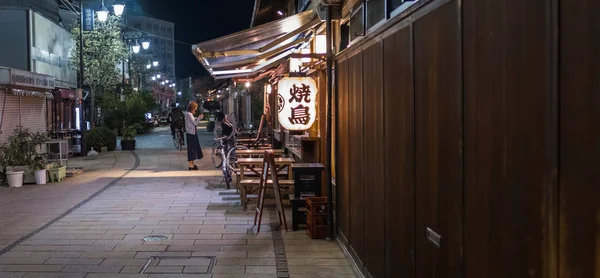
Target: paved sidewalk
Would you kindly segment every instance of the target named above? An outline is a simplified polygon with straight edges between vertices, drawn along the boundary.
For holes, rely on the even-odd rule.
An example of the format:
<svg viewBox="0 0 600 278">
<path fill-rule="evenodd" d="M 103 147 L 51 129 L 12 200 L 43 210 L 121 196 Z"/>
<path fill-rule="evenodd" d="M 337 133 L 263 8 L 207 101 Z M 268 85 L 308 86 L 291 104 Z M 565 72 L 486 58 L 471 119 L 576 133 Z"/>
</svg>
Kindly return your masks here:
<svg viewBox="0 0 600 278">
<path fill-rule="evenodd" d="M 16 245 L 0 256 L 0 277 L 273 277 L 284 276 L 289 273 L 289 277 L 356 277 L 351 266 L 335 242 L 309 240 L 303 231 L 289 233 L 278 231 L 276 225 L 270 226 L 270 216 L 264 216 L 260 234 L 256 234 L 252 225 L 254 212 L 240 210 L 239 202 L 225 201 L 219 194 L 220 172 L 210 166 L 209 149 L 205 149 L 205 159 L 198 164 L 203 171 L 187 171 L 185 152 L 155 149 L 135 151 L 140 163 L 135 169 L 127 174 L 136 161 L 132 153 L 115 151 L 113 158 L 114 167 L 108 167 L 109 157 L 99 158 L 98 164 L 85 174 L 69 180 L 63 184 L 20 189 L 26 192 L 9 189 L 0 190 L 0 208 L 3 212 L 24 213 L 12 221 L 5 221 L 12 213 L 2 214 L 1 236 L 5 245 L 37 229 L 108 185 L 104 191 L 29 238 Z M 142 240 L 149 235 L 167 236 L 166 240 L 150 242 Z"/>
</svg>

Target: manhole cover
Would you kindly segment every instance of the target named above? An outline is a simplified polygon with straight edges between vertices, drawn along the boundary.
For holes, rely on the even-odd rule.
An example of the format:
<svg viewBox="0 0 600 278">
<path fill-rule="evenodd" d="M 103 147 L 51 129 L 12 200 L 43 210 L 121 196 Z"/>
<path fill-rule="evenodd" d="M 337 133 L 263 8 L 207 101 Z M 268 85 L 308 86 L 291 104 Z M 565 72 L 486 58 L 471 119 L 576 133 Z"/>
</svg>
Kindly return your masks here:
<svg viewBox="0 0 600 278">
<path fill-rule="evenodd" d="M 142 239 L 146 242 L 155 242 L 165 240 L 169 239 L 168 238 L 168 237 L 160 235 L 155 235 L 157 236 L 147 236 Z"/>
</svg>

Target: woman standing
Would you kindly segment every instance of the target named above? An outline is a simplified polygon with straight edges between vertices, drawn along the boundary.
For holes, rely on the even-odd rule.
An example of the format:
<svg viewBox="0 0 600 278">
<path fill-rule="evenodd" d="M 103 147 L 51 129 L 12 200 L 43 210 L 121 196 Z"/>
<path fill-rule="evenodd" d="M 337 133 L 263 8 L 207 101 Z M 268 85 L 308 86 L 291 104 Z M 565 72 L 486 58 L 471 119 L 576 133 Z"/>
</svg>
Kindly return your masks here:
<svg viewBox="0 0 600 278">
<path fill-rule="evenodd" d="M 202 150 L 201 149 L 197 132 L 197 126 L 200 121 L 204 118 L 204 114 L 200 114 L 199 117 L 195 118 L 194 115 L 199 105 L 194 101 L 189 103 L 185 117 L 186 138 L 187 140 L 188 146 L 187 150 L 188 154 L 188 158 L 189 170 L 199 170 L 198 166 L 194 164 L 194 161 L 198 159 L 198 160 L 203 158 Z"/>
</svg>

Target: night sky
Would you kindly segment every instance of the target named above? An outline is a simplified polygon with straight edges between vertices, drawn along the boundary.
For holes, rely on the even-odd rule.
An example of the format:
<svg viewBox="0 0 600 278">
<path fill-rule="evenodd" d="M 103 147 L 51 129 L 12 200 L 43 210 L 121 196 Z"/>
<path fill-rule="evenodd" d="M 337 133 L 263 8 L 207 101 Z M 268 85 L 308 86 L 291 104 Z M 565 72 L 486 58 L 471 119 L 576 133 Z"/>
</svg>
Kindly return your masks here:
<svg viewBox="0 0 600 278">
<path fill-rule="evenodd" d="M 191 45 L 208 40 L 226 35 L 249 28 L 251 19 L 255 0 L 142 0 L 137 0 L 145 13 L 150 16 L 175 23 L 175 39 L 186 44 L 175 42 L 176 58 L 176 74 L 178 78 L 201 76 L 209 75 L 194 56 L 191 51 Z"/>
</svg>

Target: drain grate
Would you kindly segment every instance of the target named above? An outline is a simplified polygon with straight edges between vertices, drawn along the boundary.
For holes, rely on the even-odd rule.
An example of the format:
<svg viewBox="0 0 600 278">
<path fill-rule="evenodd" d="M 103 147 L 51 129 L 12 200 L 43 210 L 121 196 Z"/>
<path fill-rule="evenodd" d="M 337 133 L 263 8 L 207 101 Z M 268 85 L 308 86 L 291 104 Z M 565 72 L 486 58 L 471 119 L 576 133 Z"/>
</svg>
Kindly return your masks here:
<svg viewBox="0 0 600 278">
<path fill-rule="evenodd" d="M 155 242 L 165 240 L 169 239 L 168 238 L 167 236 L 157 235 L 153 235 L 151 236 L 147 236 L 142 239 L 146 242 Z"/>
<path fill-rule="evenodd" d="M 155 256 L 149 258 L 140 273 L 143 274 L 211 274 L 215 265 L 217 260 L 217 256 L 177 256 L 169 257 Z"/>
</svg>

